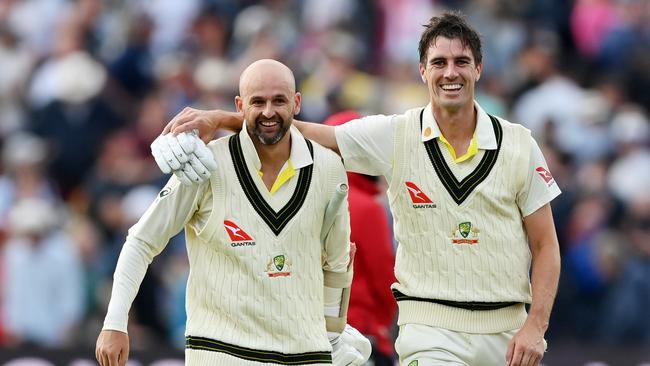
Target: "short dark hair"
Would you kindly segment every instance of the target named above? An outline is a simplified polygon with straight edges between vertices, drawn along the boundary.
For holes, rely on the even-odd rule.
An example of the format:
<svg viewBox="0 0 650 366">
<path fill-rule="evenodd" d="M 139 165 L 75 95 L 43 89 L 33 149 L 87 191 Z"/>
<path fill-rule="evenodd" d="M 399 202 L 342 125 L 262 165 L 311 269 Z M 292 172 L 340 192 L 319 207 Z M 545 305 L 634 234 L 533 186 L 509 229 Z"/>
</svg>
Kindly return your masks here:
<svg viewBox="0 0 650 366">
<path fill-rule="evenodd" d="M 420 63 L 425 64 L 426 62 L 428 48 L 433 44 L 438 37 L 443 37 L 451 39 L 458 39 L 462 42 L 463 46 L 470 48 L 474 57 L 474 60 L 477 65 L 482 63 L 482 59 L 481 42 L 479 34 L 471 27 L 467 23 L 463 14 L 458 11 L 448 11 L 439 16 L 435 16 L 430 19 L 428 24 L 424 25 L 425 29 L 421 37 L 419 44 L 419 49 Z"/>
</svg>

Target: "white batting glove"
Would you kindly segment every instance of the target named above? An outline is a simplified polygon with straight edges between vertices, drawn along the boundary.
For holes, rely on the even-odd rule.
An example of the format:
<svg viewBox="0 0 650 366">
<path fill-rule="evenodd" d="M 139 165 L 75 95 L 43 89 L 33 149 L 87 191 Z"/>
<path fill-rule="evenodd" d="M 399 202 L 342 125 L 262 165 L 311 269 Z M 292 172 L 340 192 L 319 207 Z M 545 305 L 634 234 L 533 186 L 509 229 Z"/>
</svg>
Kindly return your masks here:
<svg viewBox="0 0 650 366">
<path fill-rule="evenodd" d="M 206 181 L 211 177 L 211 171 L 217 170 L 217 165 L 212 153 L 202 140 L 199 139 L 195 133 L 181 133 L 176 136 L 170 134 L 162 135 L 155 139 L 151 146 L 152 154 L 158 166 L 162 172 L 167 174 L 172 173 L 185 185 L 199 184 Z"/>
<path fill-rule="evenodd" d="M 371 345 L 368 339 L 354 328 L 346 324 L 344 331 L 338 337 L 329 340 L 333 348 L 332 356 L 333 366 L 359 366 L 364 364 L 369 359 L 371 352 Z"/>
</svg>

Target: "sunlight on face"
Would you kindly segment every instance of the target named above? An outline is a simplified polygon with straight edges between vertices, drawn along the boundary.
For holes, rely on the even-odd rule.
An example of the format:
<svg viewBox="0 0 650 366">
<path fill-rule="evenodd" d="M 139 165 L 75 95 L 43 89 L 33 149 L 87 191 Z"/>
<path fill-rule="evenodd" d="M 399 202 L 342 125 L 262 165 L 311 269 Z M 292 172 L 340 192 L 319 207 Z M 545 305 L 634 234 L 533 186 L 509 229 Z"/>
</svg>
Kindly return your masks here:
<svg viewBox="0 0 650 366">
<path fill-rule="evenodd" d="M 274 60 L 261 60 L 250 65 L 242 74 L 240 81 L 240 96 L 236 98 L 236 104 L 239 111 L 243 113 L 249 134 L 256 137 L 258 141 L 265 145 L 271 145 L 276 144 L 284 138 L 293 120 L 293 116 L 299 112 L 300 104 L 300 94 L 295 92 L 295 82 L 292 72 L 284 65 Z"/>
<path fill-rule="evenodd" d="M 429 47 L 427 53 L 427 61 L 425 65 L 420 64 L 420 72 L 428 87 L 432 105 L 437 108 L 455 110 L 465 107 L 473 107 L 473 103 L 475 91 L 475 84 L 479 79 L 483 65 L 476 65 L 471 49 L 463 45 L 460 39 L 451 39 L 444 37 L 438 37 Z"/>
</svg>

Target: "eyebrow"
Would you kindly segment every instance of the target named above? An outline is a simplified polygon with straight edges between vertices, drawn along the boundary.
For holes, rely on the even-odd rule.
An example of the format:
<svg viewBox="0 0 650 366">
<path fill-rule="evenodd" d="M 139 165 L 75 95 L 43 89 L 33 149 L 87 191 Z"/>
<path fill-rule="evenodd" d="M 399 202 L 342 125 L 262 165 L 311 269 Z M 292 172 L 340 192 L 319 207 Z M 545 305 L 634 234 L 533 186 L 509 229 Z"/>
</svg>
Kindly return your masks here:
<svg viewBox="0 0 650 366">
<path fill-rule="evenodd" d="M 279 99 L 285 100 L 289 100 L 289 99 L 286 95 L 282 94 L 277 94 L 272 96 L 268 99 L 274 100 Z M 261 100 L 266 100 L 266 98 L 262 96 L 258 95 L 254 95 L 249 98 L 250 102 L 253 102 Z"/>
<path fill-rule="evenodd" d="M 454 57 L 453 60 L 455 61 L 462 60 L 471 61 L 471 57 L 463 55 L 462 56 Z M 433 62 L 442 60 L 446 61 L 448 59 L 444 57 L 433 57 L 429 62 L 429 63 L 433 63 Z"/>
</svg>

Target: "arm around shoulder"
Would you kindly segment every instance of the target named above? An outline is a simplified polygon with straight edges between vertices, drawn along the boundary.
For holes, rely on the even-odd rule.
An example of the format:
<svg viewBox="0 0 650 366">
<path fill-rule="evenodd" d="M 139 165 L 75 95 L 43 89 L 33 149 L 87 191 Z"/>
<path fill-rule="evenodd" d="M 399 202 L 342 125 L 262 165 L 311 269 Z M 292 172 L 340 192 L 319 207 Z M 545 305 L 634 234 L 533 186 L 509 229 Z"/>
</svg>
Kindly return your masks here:
<svg viewBox="0 0 650 366">
<path fill-rule="evenodd" d="M 304 136 L 333 151 L 340 155 L 339 148 L 336 139 L 334 127 L 318 123 L 295 120 L 292 122 Z"/>
<path fill-rule="evenodd" d="M 214 139 L 216 132 L 220 129 L 224 129 L 236 132 L 240 131 L 243 123 L 243 115 L 238 112 L 230 112 L 222 110 L 201 110 L 189 107 L 186 107 L 169 122 L 163 130 L 163 135 L 170 132 L 177 134 L 183 132 L 187 132 L 198 129 L 200 138 L 206 143 Z"/>
</svg>

